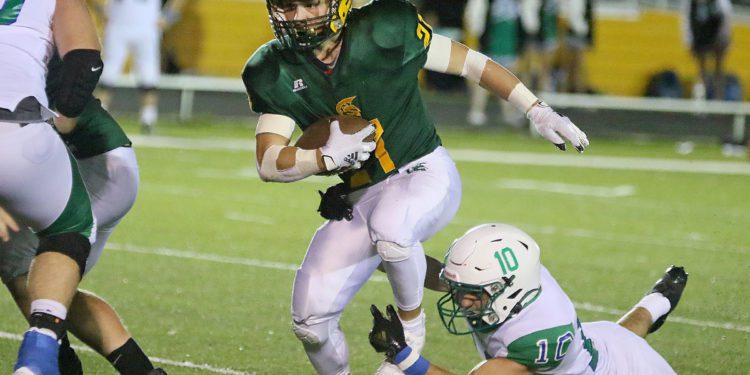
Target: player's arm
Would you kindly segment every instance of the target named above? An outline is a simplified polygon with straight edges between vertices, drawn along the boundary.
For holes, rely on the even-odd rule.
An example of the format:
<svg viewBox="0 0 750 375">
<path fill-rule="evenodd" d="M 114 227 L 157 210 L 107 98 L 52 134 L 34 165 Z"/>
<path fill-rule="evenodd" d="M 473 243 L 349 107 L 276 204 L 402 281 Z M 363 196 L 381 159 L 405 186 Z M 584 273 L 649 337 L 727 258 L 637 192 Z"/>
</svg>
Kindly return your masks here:
<svg viewBox="0 0 750 375">
<path fill-rule="evenodd" d="M 100 54 L 101 49 L 96 30 L 84 0 L 58 0 L 52 22 L 53 37 L 59 54 L 63 61 L 61 87 L 55 99 L 57 110 L 64 116 L 72 118 L 79 115 L 89 100 L 103 70 L 103 65 Z"/>
<path fill-rule="evenodd" d="M 263 181 L 286 182 L 293 182 L 318 173 L 335 171 L 346 168 L 357 169 L 361 167 L 361 162 L 367 159 L 375 146 L 374 142 L 364 142 L 362 141 L 374 131 L 374 127 L 370 126 L 354 134 L 344 134 L 340 131 L 338 121 L 333 121 L 330 126 L 330 134 L 327 144 L 323 147 L 312 150 L 307 150 L 289 145 L 295 125 L 294 120 L 286 116 L 275 114 L 262 114 L 256 128 L 256 166 L 259 175 Z M 349 158 L 350 154 L 357 154 L 356 158 Z"/>
<path fill-rule="evenodd" d="M 497 374 L 510 375 L 529 375 L 533 373 L 525 366 L 512 360 L 505 358 L 493 358 L 479 363 L 470 373 L 470 375 L 493 375 Z"/>
<path fill-rule="evenodd" d="M 518 109 L 524 112 L 533 123 L 540 134 L 553 143 L 561 150 L 565 150 L 565 142 L 560 136 L 567 138 L 576 148 L 580 153 L 589 143 L 586 135 L 579 129 L 566 117 L 561 116 L 537 98 L 514 74 L 483 54 L 449 38 L 434 33 L 425 66 L 428 70 L 462 76 L 473 81 L 498 96 L 508 101 Z"/>
</svg>

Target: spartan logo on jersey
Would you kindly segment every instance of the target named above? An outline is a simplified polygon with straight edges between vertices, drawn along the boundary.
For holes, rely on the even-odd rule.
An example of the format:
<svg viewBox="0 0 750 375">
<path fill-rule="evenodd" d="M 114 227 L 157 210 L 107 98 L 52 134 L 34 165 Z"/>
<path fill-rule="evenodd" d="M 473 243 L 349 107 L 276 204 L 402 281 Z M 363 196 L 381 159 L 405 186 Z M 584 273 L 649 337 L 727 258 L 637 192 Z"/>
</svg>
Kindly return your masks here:
<svg viewBox="0 0 750 375">
<path fill-rule="evenodd" d="M 347 115 L 351 116 L 362 117 L 361 110 L 353 103 L 357 96 L 353 96 L 343 99 L 337 103 L 336 108 L 336 112 L 341 115 Z"/>
<path fill-rule="evenodd" d="M 303 79 L 298 79 L 293 82 L 293 92 L 295 93 L 308 88 Z"/>
</svg>

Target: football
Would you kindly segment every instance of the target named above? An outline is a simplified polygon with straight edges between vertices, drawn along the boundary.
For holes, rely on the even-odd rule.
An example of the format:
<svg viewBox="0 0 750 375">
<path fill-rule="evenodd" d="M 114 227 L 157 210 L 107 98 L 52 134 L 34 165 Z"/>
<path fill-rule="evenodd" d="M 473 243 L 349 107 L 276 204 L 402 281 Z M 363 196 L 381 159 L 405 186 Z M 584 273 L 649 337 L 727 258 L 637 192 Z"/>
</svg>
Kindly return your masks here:
<svg viewBox="0 0 750 375">
<path fill-rule="evenodd" d="M 330 123 L 334 120 L 338 120 L 341 131 L 345 134 L 353 134 L 361 130 L 370 124 L 369 121 L 359 117 L 345 115 L 325 116 L 307 127 L 302 134 L 296 141 L 294 146 L 304 149 L 310 150 L 320 148 L 326 144 L 330 135 Z M 374 141 L 374 133 L 365 139 L 367 141 Z"/>
</svg>

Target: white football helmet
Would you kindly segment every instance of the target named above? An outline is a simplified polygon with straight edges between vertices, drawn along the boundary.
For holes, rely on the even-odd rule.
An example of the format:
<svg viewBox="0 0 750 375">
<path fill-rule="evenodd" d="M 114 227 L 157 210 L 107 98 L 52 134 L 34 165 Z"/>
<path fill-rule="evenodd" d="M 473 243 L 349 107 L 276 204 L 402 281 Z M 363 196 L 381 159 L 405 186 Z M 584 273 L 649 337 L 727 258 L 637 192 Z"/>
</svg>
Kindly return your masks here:
<svg viewBox="0 0 750 375">
<path fill-rule="evenodd" d="M 513 226 L 505 224 L 485 224 L 470 229 L 450 246 L 445 258 L 445 266 L 439 277 L 450 286 L 450 291 L 438 301 L 438 310 L 444 325 L 451 333 L 459 335 L 475 332 L 486 332 L 499 326 L 509 319 L 535 300 L 541 290 L 540 266 L 540 250 L 538 245 L 528 234 Z M 473 294 L 482 305 L 478 309 L 475 305 L 469 308 L 462 307 L 462 301 L 467 294 Z M 458 330 L 457 325 L 457 318 L 467 318 L 469 325 L 466 330 Z"/>
</svg>

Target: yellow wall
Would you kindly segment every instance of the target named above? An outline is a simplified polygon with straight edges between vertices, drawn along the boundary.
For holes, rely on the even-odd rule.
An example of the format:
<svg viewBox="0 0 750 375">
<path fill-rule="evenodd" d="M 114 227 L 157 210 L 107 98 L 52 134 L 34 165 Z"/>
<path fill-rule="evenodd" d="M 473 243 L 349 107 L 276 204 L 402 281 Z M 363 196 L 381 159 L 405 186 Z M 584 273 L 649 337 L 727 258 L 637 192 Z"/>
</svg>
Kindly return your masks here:
<svg viewBox="0 0 750 375">
<path fill-rule="evenodd" d="M 183 11 L 183 19 L 165 34 L 164 41 L 166 45 L 175 46 L 177 53 L 177 59 L 180 65 L 201 74 L 227 76 L 239 76 L 244 63 L 259 46 L 272 39 L 273 37 L 264 0 L 190 0 Z"/>
<path fill-rule="evenodd" d="M 678 72 L 688 88 L 697 75 L 697 68 L 682 39 L 679 17 L 676 12 L 646 11 L 636 20 L 600 19 L 596 25 L 596 46 L 587 56 L 587 66 L 592 86 L 603 93 L 617 95 L 643 95 L 649 76 L 663 69 L 672 69 Z M 265 0 L 189 0 L 182 21 L 165 35 L 165 43 L 177 47 L 179 63 L 197 73 L 211 75 L 238 76 L 246 60 L 257 47 L 273 38 L 265 5 Z M 738 75 L 742 81 L 746 97 L 750 99 L 750 25 L 734 25 L 733 30 L 733 40 L 727 63 L 727 70 Z"/>
<path fill-rule="evenodd" d="M 592 86 L 603 93 L 619 95 L 642 95 L 645 91 L 648 80 L 652 74 L 665 69 L 672 69 L 677 72 L 688 90 L 698 74 L 698 69 L 683 39 L 678 14 L 673 12 L 646 11 L 635 21 L 605 19 L 596 23 L 596 48 L 587 55 L 587 66 Z M 733 29 L 732 42 L 726 65 L 726 70 L 735 74 L 742 80 L 746 99 L 750 99 L 750 25 L 735 25 Z"/>
</svg>

